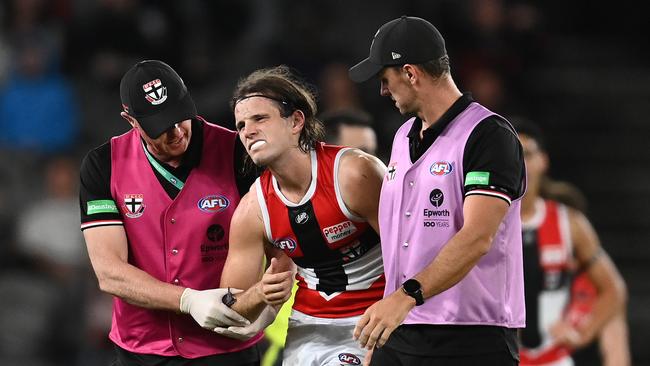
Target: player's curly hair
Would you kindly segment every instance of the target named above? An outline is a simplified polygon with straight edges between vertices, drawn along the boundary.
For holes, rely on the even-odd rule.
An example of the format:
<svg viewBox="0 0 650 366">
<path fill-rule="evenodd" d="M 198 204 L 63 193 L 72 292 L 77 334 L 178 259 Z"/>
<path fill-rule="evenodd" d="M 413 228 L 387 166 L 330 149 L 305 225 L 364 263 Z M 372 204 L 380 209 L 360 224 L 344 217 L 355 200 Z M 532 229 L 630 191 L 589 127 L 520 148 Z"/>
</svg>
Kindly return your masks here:
<svg viewBox="0 0 650 366">
<path fill-rule="evenodd" d="M 324 128 L 320 120 L 316 118 L 317 110 L 315 89 L 297 76 L 285 64 L 275 67 L 257 70 L 239 81 L 233 93 L 231 108 L 233 112 L 237 103 L 242 100 L 254 96 L 263 96 L 274 101 L 278 107 L 281 116 L 285 118 L 289 116 L 296 110 L 301 110 L 305 117 L 304 127 L 300 134 L 298 145 L 303 152 L 308 152 L 324 139 Z"/>
</svg>

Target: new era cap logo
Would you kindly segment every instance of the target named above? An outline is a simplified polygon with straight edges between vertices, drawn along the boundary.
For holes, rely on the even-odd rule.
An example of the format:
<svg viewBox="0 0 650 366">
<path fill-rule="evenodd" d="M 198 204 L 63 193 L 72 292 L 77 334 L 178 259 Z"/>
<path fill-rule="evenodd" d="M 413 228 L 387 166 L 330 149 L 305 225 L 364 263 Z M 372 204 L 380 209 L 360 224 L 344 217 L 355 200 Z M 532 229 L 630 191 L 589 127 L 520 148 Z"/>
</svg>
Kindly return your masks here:
<svg viewBox="0 0 650 366">
<path fill-rule="evenodd" d="M 143 89 L 146 93 L 145 97 L 147 101 L 149 101 L 153 105 L 158 105 L 164 102 L 167 98 L 167 89 L 162 84 L 161 79 L 156 79 L 142 85 Z"/>
<path fill-rule="evenodd" d="M 392 58 L 393 60 L 401 58 L 403 56 L 400 54 L 395 52 L 391 52 Z"/>
</svg>

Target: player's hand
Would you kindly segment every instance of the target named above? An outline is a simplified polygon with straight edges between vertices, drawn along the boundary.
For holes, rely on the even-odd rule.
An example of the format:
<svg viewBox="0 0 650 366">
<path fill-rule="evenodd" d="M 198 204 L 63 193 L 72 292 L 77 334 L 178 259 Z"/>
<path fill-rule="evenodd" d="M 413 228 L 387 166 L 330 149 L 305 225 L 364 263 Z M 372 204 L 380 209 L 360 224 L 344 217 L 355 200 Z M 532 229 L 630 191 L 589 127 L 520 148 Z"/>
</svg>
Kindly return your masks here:
<svg viewBox="0 0 650 366">
<path fill-rule="evenodd" d="M 212 289 L 199 291 L 188 288 L 186 288 L 183 293 L 180 300 L 180 312 L 190 314 L 201 327 L 211 330 L 218 326 L 246 326 L 250 324 L 248 320 L 227 306 L 222 302 L 222 298 L 229 290 L 225 288 Z M 242 290 L 234 289 L 230 289 L 233 294 L 242 292 Z"/>
<path fill-rule="evenodd" d="M 408 313 L 415 305 L 415 299 L 407 295 L 400 289 L 399 289 L 387 297 L 377 302 L 368 308 L 356 324 L 353 335 L 354 339 L 359 341 L 362 348 L 372 350 L 375 346 L 380 347 L 384 345 L 393 331 L 403 322 Z"/>
<path fill-rule="evenodd" d="M 577 349 L 587 345 L 592 339 L 586 334 L 584 334 L 578 329 L 567 322 L 561 320 L 554 324 L 550 329 L 550 334 L 555 343 L 565 346 L 571 349 Z"/>
<path fill-rule="evenodd" d="M 294 274 L 292 270 L 281 272 L 279 270 L 279 266 L 276 258 L 271 258 L 271 262 L 261 280 L 257 285 L 259 295 L 267 305 L 277 306 L 282 304 L 290 298 L 294 279 Z"/>
<path fill-rule="evenodd" d="M 217 327 L 212 330 L 221 335 L 236 339 L 243 341 L 248 340 L 270 325 L 274 321 L 279 309 L 272 306 L 266 306 L 266 307 L 254 322 L 247 326 L 243 326 Z"/>
</svg>

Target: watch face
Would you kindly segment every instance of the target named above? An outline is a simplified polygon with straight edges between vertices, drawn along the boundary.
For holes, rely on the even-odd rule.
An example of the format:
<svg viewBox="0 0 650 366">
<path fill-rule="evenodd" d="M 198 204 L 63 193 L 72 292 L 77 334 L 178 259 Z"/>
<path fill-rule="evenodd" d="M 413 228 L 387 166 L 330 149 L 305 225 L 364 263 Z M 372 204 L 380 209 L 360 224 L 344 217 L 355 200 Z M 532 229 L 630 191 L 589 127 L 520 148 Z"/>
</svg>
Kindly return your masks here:
<svg viewBox="0 0 650 366">
<path fill-rule="evenodd" d="M 413 279 L 408 279 L 403 285 L 404 289 L 409 293 L 414 293 L 420 290 L 421 289 L 421 285 L 420 284 L 417 280 Z"/>
</svg>

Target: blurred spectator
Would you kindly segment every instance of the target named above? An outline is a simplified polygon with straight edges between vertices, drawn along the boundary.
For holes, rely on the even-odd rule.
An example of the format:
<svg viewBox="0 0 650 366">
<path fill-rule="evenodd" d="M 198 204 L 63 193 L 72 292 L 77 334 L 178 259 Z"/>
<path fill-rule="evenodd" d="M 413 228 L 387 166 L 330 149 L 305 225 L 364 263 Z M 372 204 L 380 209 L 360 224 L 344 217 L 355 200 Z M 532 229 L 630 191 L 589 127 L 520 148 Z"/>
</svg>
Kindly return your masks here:
<svg viewBox="0 0 650 366">
<path fill-rule="evenodd" d="M 21 252 L 37 260 L 45 272 L 64 282 L 72 281 L 77 272 L 87 264 L 83 239 L 81 233 L 76 228 L 78 220 L 77 179 L 78 181 L 77 163 L 68 157 L 56 157 L 49 162 L 45 170 L 45 199 L 32 201 L 21 214 L 18 223 L 18 244 Z"/>
<path fill-rule="evenodd" d="M 325 66 L 321 74 L 319 90 L 320 90 L 320 109 L 325 113 L 337 112 L 350 109 L 359 108 L 360 104 L 357 87 L 350 79 L 348 75 L 348 66 L 340 63 L 331 63 Z"/>
<path fill-rule="evenodd" d="M 0 87 L 0 127 L 3 132 L 0 136 L 0 143 L 8 150 L 31 150 L 45 153 L 73 148 L 78 132 L 75 98 L 69 84 L 61 74 L 59 68 L 61 45 L 58 29 L 53 23 L 46 20 L 47 9 L 44 2 L 40 0 L 15 1 L 11 3 L 6 36 L 11 49 L 10 69 L 11 73 L 8 77 L 4 86 Z"/>
<path fill-rule="evenodd" d="M 32 365 L 49 365 L 70 364 L 74 362 L 83 333 L 84 320 L 78 316 L 83 313 L 83 284 L 89 277 L 81 233 L 75 228 L 78 217 L 78 203 L 76 199 L 77 163 L 69 158 L 57 157 L 49 162 L 45 170 L 45 196 L 42 200 L 34 196 L 25 210 L 19 213 L 16 243 L 16 252 L 24 258 L 14 269 L 3 273 L 0 279 L 0 295 L 5 300 L 0 315 L 3 325 L 1 335 L 0 360 L 4 357 L 6 362 L 0 364 L 14 364 L 17 359 Z"/>
<path fill-rule="evenodd" d="M 375 155 L 377 151 L 377 137 L 372 125 L 372 117 L 364 111 L 357 109 L 348 109 L 321 115 L 321 119 L 326 129 L 326 141 L 331 144 L 347 146 L 361 149 L 363 151 Z"/>
</svg>

